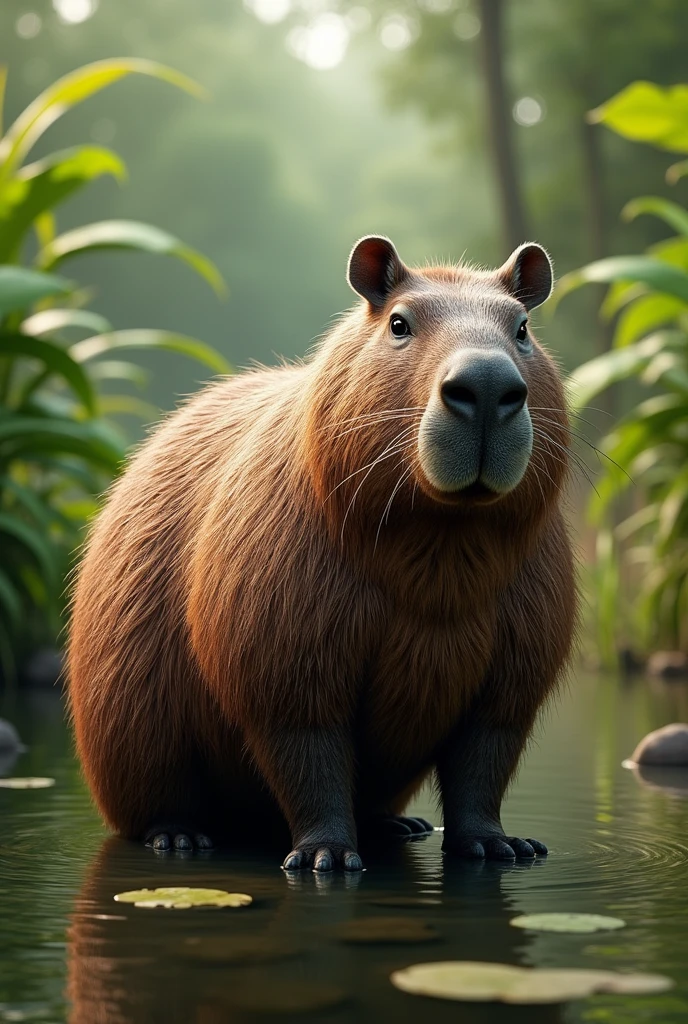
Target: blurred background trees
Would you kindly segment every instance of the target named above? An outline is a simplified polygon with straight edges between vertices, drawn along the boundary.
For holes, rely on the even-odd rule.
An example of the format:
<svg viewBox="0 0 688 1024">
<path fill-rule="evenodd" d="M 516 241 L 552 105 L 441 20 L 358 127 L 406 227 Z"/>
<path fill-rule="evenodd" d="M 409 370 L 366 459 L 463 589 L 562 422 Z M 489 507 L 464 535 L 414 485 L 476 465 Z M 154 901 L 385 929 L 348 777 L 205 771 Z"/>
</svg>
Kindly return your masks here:
<svg viewBox="0 0 688 1024">
<path fill-rule="evenodd" d="M 496 265 L 523 236 L 539 239 L 551 251 L 559 274 L 612 254 L 642 252 L 676 231 L 657 218 L 639 216 L 622 223 L 619 215 L 631 198 L 649 192 L 686 206 L 688 179 L 665 182 L 666 154 L 633 143 L 588 120 L 585 114 L 638 78 L 669 86 L 685 77 L 688 5 L 682 0 L 357 0 L 68 0 L 5 0 L 0 7 L 0 64 L 7 65 L 6 125 L 55 78 L 92 60 L 125 56 L 160 61 L 200 81 L 210 98 L 203 103 L 154 82 L 128 80 L 77 107 L 46 129 L 31 159 L 83 143 L 115 149 L 129 170 L 127 189 L 112 176 L 100 175 L 61 204 L 60 232 L 91 221 L 121 219 L 152 223 L 210 257 L 230 286 L 229 301 L 220 302 L 181 265 L 139 253 L 106 252 L 73 258 L 68 277 L 89 284 L 88 308 L 121 330 L 155 327 L 203 339 L 235 367 L 302 354 L 352 297 L 343 280 L 346 255 L 356 237 L 369 231 L 389 234 L 409 262 L 462 257 Z M 573 293 L 553 319 L 543 312 L 540 335 L 568 371 L 611 347 L 616 322 L 598 316 L 604 285 Z M 150 352 L 136 358 L 152 374 L 145 398 L 158 408 L 170 408 L 204 378 L 204 370 L 175 354 Z M 639 398 L 633 384 L 620 384 L 594 401 L 606 411 L 623 414 Z M 141 418 L 118 416 L 119 425 L 133 441 L 144 431 Z M 609 420 L 588 409 L 593 441 Z M 595 537 L 583 531 L 583 555 L 593 558 Z M 573 494 L 578 509 L 584 506 L 585 480 Z"/>
</svg>

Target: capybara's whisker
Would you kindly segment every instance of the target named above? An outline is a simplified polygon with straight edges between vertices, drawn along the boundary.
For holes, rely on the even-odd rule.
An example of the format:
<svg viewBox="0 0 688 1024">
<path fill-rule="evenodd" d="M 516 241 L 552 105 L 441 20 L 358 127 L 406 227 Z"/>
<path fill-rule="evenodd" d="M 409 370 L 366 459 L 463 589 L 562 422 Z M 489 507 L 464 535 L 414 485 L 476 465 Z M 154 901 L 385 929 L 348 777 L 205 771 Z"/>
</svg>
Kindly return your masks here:
<svg viewBox="0 0 688 1024">
<path fill-rule="evenodd" d="M 569 433 L 578 440 L 586 444 L 597 454 L 599 460 L 600 456 L 606 460 L 625 474 L 631 483 L 634 483 L 633 479 L 626 469 L 617 462 L 606 453 L 599 448 L 580 432 L 569 426 L 566 428 Z M 554 421 L 545 418 L 541 421 L 550 425 L 559 425 Z"/>
<path fill-rule="evenodd" d="M 340 535 L 340 539 L 343 540 L 344 529 L 350 512 L 354 504 L 359 493 L 376 466 L 386 459 L 394 456 L 397 452 L 413 446 L 414 441 L 406 441 L 405 443 L 401 443 L 390 451 L 385 450 L 370 466 L 366 474 L 358 485 L 348 505 L 342 524 Z"/>
<path fill-rule="evenodd" d="M 592 471 L 578 454 L 562 445 L 554 439 L 545 431 L 541 428 L 534 427 L 534 431 L 546 440 L 550 444 L 560 450 L 564 454 L 564 458 L 557 460 L 564 463 L 568 460 L 572 460 L 574 468 L 578 468 L 598 496 L 599 493 L 590 475 Z M 552 458 L 557 458 L 552 452 Z"/>
<path fill-rule="evenodd" d="M 402 444 L 406 435 L 407 435 L 413 430 L 415 425 L 410 425 L 398 434 L 375 459 L 363 466 L 355 470 L 342 480 L 329 492 L 324 501 L 329 500 L 333 493 L 355 476 L 367 469 L 375 466 L 382 457 L 386 458 L 394 454 L 397 446 Z"/>
<path fill-rule="evenodd" d="M 376 533 L 373 551 L 377 549 L 380 531 L 383 525 L 383 521 L 388 522 L 389 515 L 394 498 L 398 490 L 403 484 L 413 470 L 412 466 L 405 468 L 400 475 L 393 489 L 380 518 Z M 403 458 L 400 464 L 403 465 Z"/>
<path fill-rule="evenodd" d="M 365 421 L 348 428 L 340 433 L 333 435 L 332 439 L 333 441 L 339 438 L 354 432 L 360 431 L 368 427 L 373 423 L 377 427 L 387 423 L 402 419 L 408 419 L 409 414 L 405 413 L 386 417 L 382 419 L 373 421 Z"/>
<path fill-rule="evenodd" d="M 320 431 L 324 432 L 352 423 L 359 421 L 368 422 L 366 421 L 375 422 L 379 420 L 385 420 L 388 416 L 390 419 L 398 417 L 400 418 L 408 414 L 418 412 L 423 412 L 425 408 L 418 406 L 410 406 L 401 408 L 377 411 L 373 411 L 344 419 L 338 419 L 319 428 Z"/>
</svg>

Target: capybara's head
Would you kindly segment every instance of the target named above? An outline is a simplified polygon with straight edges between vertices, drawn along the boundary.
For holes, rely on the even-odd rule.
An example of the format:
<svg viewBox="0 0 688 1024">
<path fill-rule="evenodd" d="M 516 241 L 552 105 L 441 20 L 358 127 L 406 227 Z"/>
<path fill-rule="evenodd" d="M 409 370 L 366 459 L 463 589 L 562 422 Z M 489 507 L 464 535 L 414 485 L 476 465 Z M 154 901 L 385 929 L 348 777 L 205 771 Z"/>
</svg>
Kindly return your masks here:
<svg viewBox="0 0 688 1024">
<path fill-rule="evenodd" d="M 349 513 L 357 505 L 379 516 L 380 500 L 402 507 L 405 500 L 459 511 L 499 505 L 530 514 L 549 503 L 562 484 L 567 463 L 568 429 L 563 389 L 554 363 L 532 335 L 528 313 L 547 299 L 552 289 L 552 267 L 545 249 L 532 242 L 518 247 L 501 268 L 490 272 L 461 265 L 411 269 L 403 263 L 389 238 L 371 236 L 361 239 L 350 253 L 348 283 L 365 300 L 333 330 L 315 361 L 318 394 L 314 435 L 323 488 L 339 490 L 337 506 L 345 497 Z"/>
</svg>

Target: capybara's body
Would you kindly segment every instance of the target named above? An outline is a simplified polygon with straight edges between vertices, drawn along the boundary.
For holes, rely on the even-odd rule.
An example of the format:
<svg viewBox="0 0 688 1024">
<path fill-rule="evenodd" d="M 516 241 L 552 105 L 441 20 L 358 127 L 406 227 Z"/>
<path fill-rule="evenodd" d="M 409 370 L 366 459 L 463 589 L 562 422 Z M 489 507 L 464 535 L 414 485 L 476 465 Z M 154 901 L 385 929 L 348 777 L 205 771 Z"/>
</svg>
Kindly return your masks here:
<svg viewBox="0 0 688 1024">
<path fill-rule="evenodd" d="M 505 353 L 508 317 L 526 315 L 533 267 L 508 264 L 492 275 L 455 267 L 410 272 L 374 238 L 353 252 L 350 279 L 367 300 L 344 318 L 306 363 L 249 372 L 212 384 L 166 420 L 141 448 L 113 490 L 89 541 L 75 590 L 69 654 L 70 697 L 78 748 L 88 782 L 108 824 L 124 836 L 174 845 L 175 838 L 229 844 L 251 832 L 290 828 L 294 850 L 285 867 L 358 868 L 356 828 L 401 813 L 411 794 L 436 769 L 444 803 L 445 848 L 470 855 L 530 856 L 545 849 L 504 835 L 498 820 L 500 802 L 542 704 L 555 687 L 570 647 L 575 607 L 571 555 L 559 505 L 569 436 L 562 392 L 553 364 L 535 342 Z M 492 397 L 492 379 L 514 368 L 528 400 L 506 382 Z"/>
</svg>

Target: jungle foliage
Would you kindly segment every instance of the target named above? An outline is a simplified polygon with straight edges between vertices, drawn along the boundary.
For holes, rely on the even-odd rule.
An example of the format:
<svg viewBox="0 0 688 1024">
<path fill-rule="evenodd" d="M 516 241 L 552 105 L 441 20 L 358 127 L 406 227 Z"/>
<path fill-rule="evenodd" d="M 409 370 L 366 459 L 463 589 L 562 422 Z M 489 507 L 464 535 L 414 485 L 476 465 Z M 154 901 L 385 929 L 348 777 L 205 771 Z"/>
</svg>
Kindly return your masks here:
<svg viewBox="0 0 688 1024">
<path fill-rule="evenodd" d="M 688 563 L 688 211 L 683 205 L 658 196 L 643 196 L 627 203 L 621 217 L 628 222 L 645 215 L 658 218 L 674 233 L 639 255 L 627 255 L 594 261 L 560 280 L 558 298 L 588 282 L 609 285 L 601 310 L 603 318 L 614 322 L 612 350 L 578 367 L 570 381 L 574 411 L 583 411 L 597 395 L 619 382 L 639 382 L 642 393 L 637 404 L 614 427 L 602 444 L 609 461 L 605 463 L 590 508 L 592 519 L 599 528 L 597 592 L 601 648 L 611 662 L 619 645 L 631 635 L 645 647 L 661 644 L 680 647 L 687 643 Z M 635 82 L 588 115 L 591 121 L 603 124 L 625 138 L 648 143 L 660 149 L 688 154 L 688 85 L 663 88 L 648 82 Z M 688 174 L 688 158 L 670 165 L 665 178 L 671 185 Z M 625 622 L 626 636 L 619 635 Z"/>
<path fill-rule="evenodd" d="M 134 73 L 156 77 L 197 95 L 195 82 L 160 64 L 133 59 L 98 61 L 72 72 L 55 82 L 22 111 L 0 139 L 0 546 L 0 675 L 12 680 L 25 647 L 51 639 L 59 632 L 63 610 L 65 582 L 72 553 L 81 541 L 84 525 L 95 510 L 98 496 L 119 470 L 128 445 L 119 418 L 128 414 L 150 422 L 159 412 L 136 393 L 146 386 L 146 371 L 120 354 L 124 350 L 159 349 L 179 352 L 201 361 L 214 372 L 228 372 L 227 363 L 212 348 L 194 339 L 162 330 L 115 330 L 104 317 L 88 308 L 89 290 L 64 273 L 71 258 L 104 249 L 127 249 L 175 256 L 196 271 L 220 294 L 224 291 L 223 279 L 210 261 L 169 234 L 146 223 L 105 219 L 59 233 L 55 212 L 59 204 L 97 178 L 108 175 L 123 181 L 127 171 L 120 157 L 110 149 L 90 144 L 54 152 L 28 163 L 27 156 L 49 126 L 65 112 L 115 81 Z M 6 72 L 0 68 L 0 112 Z"/>
</svg>

